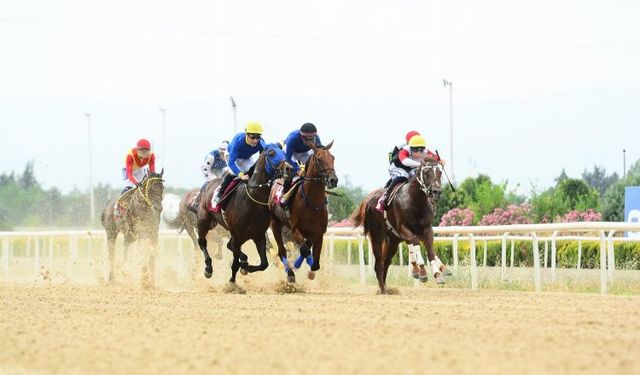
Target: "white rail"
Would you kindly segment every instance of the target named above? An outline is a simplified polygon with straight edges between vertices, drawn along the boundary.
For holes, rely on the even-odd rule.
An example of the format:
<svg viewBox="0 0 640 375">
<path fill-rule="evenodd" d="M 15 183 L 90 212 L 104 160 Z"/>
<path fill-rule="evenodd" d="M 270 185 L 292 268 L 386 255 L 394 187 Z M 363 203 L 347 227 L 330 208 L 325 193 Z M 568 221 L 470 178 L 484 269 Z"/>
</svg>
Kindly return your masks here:
<svg viewBox="0 0 640 375">
<path fill-rule="evenodd" d="M 486 266 L 487 252 L 487 241 L 498 240 L 502 242 L 501 253 L 501 279 L 505 281 L 507 269 L 507 242 L 511 240 L 510 267 L 514 267 L 514 240 L 526 240 L 532 242 L 534 287 L 538 293 L 542 290 L 539 243 L 544 241 L 544 268 L 548 264 L 547 260 L 551 259 L 551 283 L 556 281 L 556 249 L 557 241 L 568 240 L 578 241 L 578 253 L 577 268 L 581 268 L 581 249 L 583 241 L 600 241 L 600 289 L 602 294 L 607 294 L 607 284 L 614 279 L 615 264 L 614 243 L 640 241 L 640 239 L 613 236 L 617 233 L 628 231 L 640 231 L 640 223 L 590 222 L 574 223 L 534 224 L 491 226 L 445 227 L 434 227 L 435 242 L 451 242 L 453 251 L 453 270 L 457 270 L 459 265 L 458 246 L 461 240 L 470 241 L 470 262 L 471 288 L 475 290 L 478 286 L 476 256 L 476 246 L 479 241 L 484 244 L 483 266 Z M 104 230 L 76 230 L 74 231 L 54 231 L 0 232 L 1 253 L 0 266 L 7 272 L 11 250 L 11 242 L 18 238 L 27 238 L 27 250 L 31 251 L 31 242 L 34 238 L 34 267 L 38 271 L 41 253 L 40 239 L 49 239 L 49 257 L 53 255 L 53 237 L 69 237 L 69 252 L 71 257 L 77 257 L 77 240 L 81 238 L 94 237 L 105 238 Z M 372 269 L 373 261 L 364 264 L 364 237 L 361 229 L 347 228 L 329 228 L 326 235 L 328 241 L 329 251 L 325 252 L 333 260 L 335 240 L 354 240 L 358 242 L 358 261 L 360 268 L 360 282 L 366 284 L 367 266 Z M 185 234 L 179 235 L 173 230 L 160 230 L 160 237 L 186 236 Z M 348 242 L 348 263 L 351 264 L 351 242 Z M 403 247 L 400 246 L 399 262 L 403 264 Z M 370 243 L 367 238 L 368 244 L 369 260 L 373 256 Z M 551 242 L 551 255 L 548 247 Z"/>
</svg>

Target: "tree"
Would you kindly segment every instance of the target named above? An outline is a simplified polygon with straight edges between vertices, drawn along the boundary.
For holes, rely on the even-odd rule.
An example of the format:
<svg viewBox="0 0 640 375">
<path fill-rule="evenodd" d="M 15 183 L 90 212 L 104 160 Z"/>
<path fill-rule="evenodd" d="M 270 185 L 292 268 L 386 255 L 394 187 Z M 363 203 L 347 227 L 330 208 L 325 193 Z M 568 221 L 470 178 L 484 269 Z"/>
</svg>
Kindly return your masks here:
<svg viewBox="0 0 640 375">
<path fill-rule="evenodd" d="M 640 160 L 637 160 L 629 169 L 626 178 L 618 181 L 608 188 L 604 195 L 602 204 L 603 208 L 603 220 L 608 221 L 617 221 L 619 222 L 624 221 L 624 191 L 626 186 L 640 186 Z"/>
<path fill-rule="evenodd" d="M 620 179 L 616 172 L 606 177 L 606 169 L 595 165 L 590 173 L 586 168 L 582 174 L 582 180 L 590 187 L 595 188 L 598 192 L 599 196 L 602 198 L 609 187 Z"/>
<path fill-rule="evenodd" d="M 563 181 L 564 180 L 568 179 L 568 177 L 564 168 L 563 168 L 560 175 L 553 180 L 557 183 L 555 184 L 557 184 Z"/>
<path fill-rule="evenodd" d="M 434 223 L 440 223 L 444 214 L 455 208 L 461 208 L 465 207 L 465 203 L 467 200 L 467 195 L 465 191 L 460 189 L 453 191 L 449 185 L 446 185 L 443 189 L 442 193 L 436 205 L 436 210 L 434 219 Z"/>
</svg>

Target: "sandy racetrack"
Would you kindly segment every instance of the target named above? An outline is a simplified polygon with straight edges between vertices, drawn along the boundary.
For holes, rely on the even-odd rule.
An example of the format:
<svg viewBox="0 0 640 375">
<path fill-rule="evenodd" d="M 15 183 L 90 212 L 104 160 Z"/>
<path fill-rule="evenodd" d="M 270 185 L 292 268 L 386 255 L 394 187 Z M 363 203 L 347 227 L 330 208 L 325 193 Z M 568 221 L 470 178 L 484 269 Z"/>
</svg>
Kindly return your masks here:
<svg viewBox="0 0 640 375">
<path fill-rule="evenodd" d="M 240 282 L 248 291 L 243 295 L 222 293 L 222 288 L 203 285 L 181 292 L 125 286 L 46 286 L 0 285 L 0 372 L 33 374 L 232 373 L 330 373 L 600 373 L 640 373 L 640 321 L 636 318 L 640 307 L 640 298 L 634 297 L 528 293 L 519 292 L 400 288 L 401 296 L 377 296 L 373 287 L 362 289 L 322 283 L 307 288 L 306 293 L 276 294 L 277 282 L 256 286 L 247 278 Z"/>
</svg>

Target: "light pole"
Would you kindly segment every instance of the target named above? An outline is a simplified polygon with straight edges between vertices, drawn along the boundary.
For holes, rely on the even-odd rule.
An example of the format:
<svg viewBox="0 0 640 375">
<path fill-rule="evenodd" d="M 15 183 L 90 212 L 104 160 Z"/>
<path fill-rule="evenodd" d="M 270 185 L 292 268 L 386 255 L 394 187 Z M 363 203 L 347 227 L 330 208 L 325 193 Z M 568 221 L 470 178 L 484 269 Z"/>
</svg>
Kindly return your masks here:
<svg viewBox="0 0 640 375">
<path fill-rule="evenodd" d="M 449 161 L 451 173 L 451 179 L 454 184 L 455 182 L 454 159 L 453 148 L 453 121 L 452 117 L 453 112 L 452 105 L 452 87 L 453 83 L 443 78 L 443 82 L 445 89 L 448 85 L 449 89 L 449 93 L 450 125 L 450 159 Z"/>
<path fill-rule="evenodd" d="M 161 159 L 163 163 L 161 167 L 165 167 L 164 163 L 166 159 L 166 153 L 167 155 L 165 139 L 166 131 L 166 124 L 165 120 L 166 116 L 166 112 L 165 108 L 159 106 L 159 110 L 161 114 L 162 120 L 162 132 L 161 136 L 162 150 L 162 154 Z"/>
<path fill-rule="evenodd" d="M 231 104 L 233 112 L 234 122 L 234 129 L 233 136 L 234 134 L 234 137 L 237 132 L 237 121 L 236 110 L 237 106 L 232 96 L 230 96 Z"/>
<path fill-rule="evenodd" d="M 93 180 L 93 174 L 92 151 L 92 146 L 91 123 L 91 113 L 84 113 L 87 119 L 88 135 L 89 159 L 89 171 L 90 193 L 90 225 L 93 227 L 95 215 L 95 202 Z"/>
</svg>

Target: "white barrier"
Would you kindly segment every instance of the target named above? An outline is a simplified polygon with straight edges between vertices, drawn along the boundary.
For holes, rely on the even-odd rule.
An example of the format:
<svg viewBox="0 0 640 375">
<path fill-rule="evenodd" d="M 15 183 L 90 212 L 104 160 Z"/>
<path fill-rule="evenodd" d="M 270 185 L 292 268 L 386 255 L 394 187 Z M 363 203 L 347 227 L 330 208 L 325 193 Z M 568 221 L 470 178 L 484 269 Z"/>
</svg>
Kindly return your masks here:
<svg viewBox="0 0 640 375">
<path fill-rule="evenodd" d="M 578 254 L 577 269 L 581 268 L 581 251 L 582 241 L 600 241 L 600 281 L 602 294 L 607 294 L 607 282 L 613 281 L 615 268 L 614 242 L 636 242 L 640 239 L 620 237 L 614 237 L 614 234 L 626 231 L 640 231 L 640 223 L 585 222 L 575 223 L 533 224 L 493 226 L 449 227 L 434 227 L 435 242 L 452 242 L 453 256 L 453 269 L 457 272 L 459 264 L 458 247 L 460 240 L 468 240 L 470 244 L 470 262 L 471 288 L 475 290 L 478 286 L 476 256 L 476 241 L 481 239 L 484 243 L 483 265 L 486 266 L 486 242 L 492 240 L 502 241 L 501 254 L 501 280 L 505 281 L 507 262 L 507 241 L 511 241 L 510 267 L 514 267 L 514 240 L 531 240 L 534 263 L 534 286 L 538 293 L 542 288 L 539 242 L 544 241 L 546 250 L 551 241 L 551 281 L 555 282 L 556 272 L 556 243 L 560 240 L 578 240 Z M 40 240 L 49 237 L 49 258 L 54 250 L 52 239 L 58 237 L 69 237 L 69 255 L 74 260 L 78 257 L 77 239 L 97 236 L 106 242 L 104 231 L 98 229 L 90 231 L 47 231 L 25 232 L 0 232 L 0 239 L 2 244 L 0 265 L 7 272 L 12 248 L 12 239 L 27 238 L 27 252 L 30 253 L 32 239 L 34 243 L 34 267 L 37 273 L 39 269 L 41 253 Z M 364 260 L 364 237 L 361 229 L 345 228 L 329 228 L 327 232 L 328 248 L 327 255 L 332 262 L 334 258 L 334 244 L 336 240 L 356 240 L 358 244 L 358 261 L 360 269 L 360 282 L 365 285 L 367 272 L 372 273 L 373 265 L 373 255 L 371 245 L 368 238 L 368 265 Z M 161 237 L 186 237 L 185 234 L 178 235 L 174 230 L 160 230 Z M 583 236 L 575 235 L 558 236 L 567 232 L 583 233 Z M 349 241 L 348 248 L 348 263 L 351 264 L 351 245 Z M 544 267 L 547 267 L 547 251 L 544 255 Z M 399 247 L 401 262 L 403 258 L 402 253 L 404 246 Z M 598 233 L 598 237 L 587 235 L 594 232 Z"/>
</svg>

